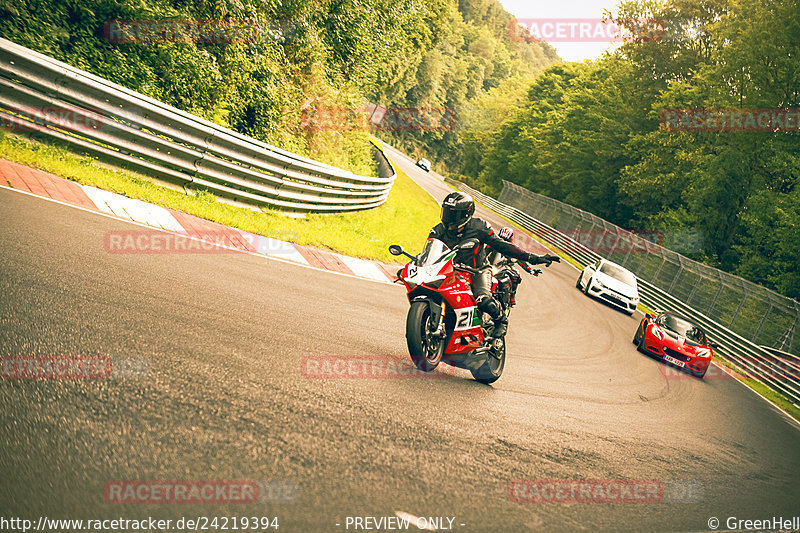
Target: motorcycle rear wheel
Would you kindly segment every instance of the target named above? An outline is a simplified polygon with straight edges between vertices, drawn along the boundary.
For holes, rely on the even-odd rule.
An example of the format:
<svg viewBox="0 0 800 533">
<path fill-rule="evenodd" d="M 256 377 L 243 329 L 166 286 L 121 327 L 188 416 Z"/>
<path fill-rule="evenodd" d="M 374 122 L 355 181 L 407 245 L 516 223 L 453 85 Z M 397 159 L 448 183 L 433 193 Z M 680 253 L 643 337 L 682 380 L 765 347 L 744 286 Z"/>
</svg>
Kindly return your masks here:
<svg viewBox="0 0 800 533">
<path fill-rule="evenodd" d="M 477 369 L 471 371 L 474 379 L 479 382 L 485 384 L 491 384 L 501 377 L 503 372 L 506 354 L 506 349 L 505 342 L 503 342 L 501 348 L 497 349 L 493 348 L 487 357 L 487 361 Z"/>
<path fill-rule="evenodd" d="M 421 370 L 427 372 L 434 370 L 441 361 L 445 348 L 445 342 L 444 338 L 434 339 L 428 332 L 428 325 L 430 318 L 430 311 L 428 303 L 424 301 L 412 303 L 407 317 L 406 336 L 409 353 L 415 366 Z"/>
</svg>

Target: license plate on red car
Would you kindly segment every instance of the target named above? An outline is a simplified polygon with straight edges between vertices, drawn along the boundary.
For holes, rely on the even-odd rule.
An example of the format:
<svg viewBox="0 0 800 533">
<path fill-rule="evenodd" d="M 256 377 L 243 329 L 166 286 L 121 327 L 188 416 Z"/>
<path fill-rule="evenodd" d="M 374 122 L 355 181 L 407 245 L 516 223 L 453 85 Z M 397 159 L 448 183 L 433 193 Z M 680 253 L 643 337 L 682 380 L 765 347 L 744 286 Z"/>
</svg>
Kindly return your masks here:
<svg viewBox="0 0 800 533">
<path fill-rule="evenodd" d="M 686 363 L 668 355 L 664 355 L 664 361 L 665 361 L 680 367 L 684 367 Z"/>
</svg>

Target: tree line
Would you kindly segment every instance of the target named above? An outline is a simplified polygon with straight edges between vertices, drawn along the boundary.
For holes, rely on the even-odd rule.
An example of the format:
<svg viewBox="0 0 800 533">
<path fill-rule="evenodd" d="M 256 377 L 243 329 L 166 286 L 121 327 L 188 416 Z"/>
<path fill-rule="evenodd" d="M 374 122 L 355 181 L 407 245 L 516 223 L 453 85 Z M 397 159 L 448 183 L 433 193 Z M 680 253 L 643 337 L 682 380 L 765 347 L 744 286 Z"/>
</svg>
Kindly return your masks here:
<svg viewBox="0 0 800 533">
<path fill-rule="evenodd" d="M 625 0 L 608 17 L 629 30 L 633 38 L 597 61 L 563 64 L 549 45 L 533 40 L 495 0 L 21 0 L 0 3 L 0 35 L 157 99 L 277 146 L 363 172 L 370 171 L 364 115 L 348 111 L 386 107 L 386 120 L 371 131 L 414 154 L 432 159 L 436 169 L 464 180 L 490 194 L 498 194 L 504 179 L 580 207 L 629 229 L 699 232 L 704 246 L 690 256 L 793 296 L 800 296 L 799 192 L 795 185 L 800 171 L 800 132 L 751 130 L 708 131 L 663 127 L 665 111 L 709 109 L 795 109 L 800 107 L 800 0 Z M 119 27 L 108 28 L 111 21 L 233 21 L 238 34 L 255 38 L 174 40 L 119 39 Z M 658 39 L 634 26 L 642 20 L 658 21 Z M 407 127 L 394 127 L 404 110 L 421 119 Z M 319 125 L 320 109 L 334 122 Z M 430 125 L 431 117 L 441 117 L 442 123 Z"/>
<path fill-rule="evenodd" d="M 366 139 L 369 131 L 364 112 L 371 104 L 396 110 L 431 110 L 449 118 L 500 85 L 514 85 L 520 96 L 535 74 L 559 59 L 550 45 L 513 38 L 508 31 L 513 18 L 494 0 L 18 0 L 0 3 L 0 32 L 1 36 L 179 108 L 280 147 L 358 171 L 368 171 L 370 154 Z M 377 131 L 409 149 L 416 147 L 434 159 L 451 153 L 461 134 L 456 128 L 428 127 L 394 128 L 385 122 Z"/>
<path fill-rule="evenodd" d="M 634 21 L 659 21 L 660 39 L 634 38 L 596 61 L 556 64 L 541 74 L 529 88 L 524 99 L 495 130 L 466 140 L 462 165 L 454 171 L 464 180 L 490 194 L 498 194 L 503 179 L 579 207 L 626 228 L 641 231 L 691 231 L 701 235 L 703 247 L 688 255 L 796 298 L 800 296 L 800 132 L 796 119 L 800 102 L 800 2 L 796 0 L 643 0 L 622 2 L 608 18 L 633 30 Z"/>
</svg>

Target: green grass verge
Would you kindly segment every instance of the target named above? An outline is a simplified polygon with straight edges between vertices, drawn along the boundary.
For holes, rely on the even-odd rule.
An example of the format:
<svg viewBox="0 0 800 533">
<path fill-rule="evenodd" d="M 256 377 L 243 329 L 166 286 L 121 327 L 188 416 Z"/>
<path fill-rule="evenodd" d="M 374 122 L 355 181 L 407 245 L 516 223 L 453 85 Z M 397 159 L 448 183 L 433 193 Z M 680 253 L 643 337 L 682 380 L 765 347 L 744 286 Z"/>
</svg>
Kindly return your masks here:
<svg viewBox="0 0 800 533">
<path fill-rule="evenodd" d="M 158 185 L 143 175 L 101 164 L 91 157 L 75 154 L 65 147 L 8 133 L 0 133 L 0 158 L 20 163 L 87 185 L 93 186 L 158 205 L 178 210 L 212 221 L 261 235 L 299 244 L 329 249 L 345 255 L 394 263 L 399 261 L 386 250 L 390 244 L 400 244 L 412 252 L 420 250 L 430 230 L 438 221 L 439 207 L 430 196 L 399 169 L 397 179 L 386 203 L 378 208 L 356 213 L 329 215 L 310 214 L 305 218 L 290 218 L 277 211 L 259 212 L 219 202 L 209 193 L 190 195 Z"/>
<path fill-rule="evenodd" d="M 720 356 L 715 354 L 713 359 L 716 364 L 731 370 L 739 375 L 735 378 L 740 381 L 760 395 L 775 404 L 796 420 L 800 422 L 800 408 L 789 400 L 783 395 L 764 384 L 753 379 L 745 377 L 735 363 Z M 717 352 L 721 352 L 718 348 Z"/>
<path fill-rule="evenodd" d="M 752 379 L 744 378 L 742 382 L 760 395 L 771 401 L 800 423 L 800 409 L 781 394 L 761 383 Z"/>
</svg>

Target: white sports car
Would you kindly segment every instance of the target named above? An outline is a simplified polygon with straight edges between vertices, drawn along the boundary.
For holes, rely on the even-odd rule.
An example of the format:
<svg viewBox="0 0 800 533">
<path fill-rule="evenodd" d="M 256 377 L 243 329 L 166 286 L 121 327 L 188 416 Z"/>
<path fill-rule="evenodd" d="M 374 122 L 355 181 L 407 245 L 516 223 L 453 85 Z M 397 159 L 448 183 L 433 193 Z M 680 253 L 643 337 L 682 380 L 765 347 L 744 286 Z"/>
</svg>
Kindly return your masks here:
<svg viewBox="0 0 800 533">
<path fill-rule="evenodd" d="M 615 263 L 602 259 L 584 268 L 576 283 L 576 287 L 582 290 L 587 295 L 599 298 L 622 310 L 632 316 L 639 304 L 639 298 L 636 278 L 630 271 Z"/>
</svg>

